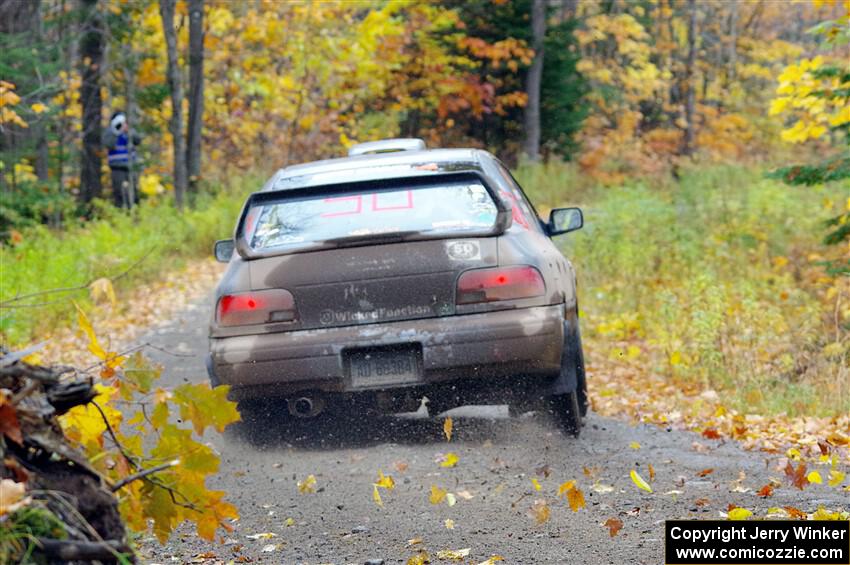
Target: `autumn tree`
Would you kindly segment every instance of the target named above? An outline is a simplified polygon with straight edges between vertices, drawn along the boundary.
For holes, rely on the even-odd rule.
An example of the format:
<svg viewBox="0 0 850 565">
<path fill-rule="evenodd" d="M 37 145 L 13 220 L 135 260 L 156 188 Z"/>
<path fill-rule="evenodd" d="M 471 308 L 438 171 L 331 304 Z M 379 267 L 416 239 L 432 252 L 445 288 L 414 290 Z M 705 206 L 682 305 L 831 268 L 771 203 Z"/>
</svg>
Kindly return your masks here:
<svg viewBox="0 0 850 565">
<path fill-rule="evenodd" d="M 179 62 L 177 34 L 174 20 L 176 4 L 176 0 L 159 0 L 159 7 L 164 32 L 167 60 L 167 79 L 171 100 L 171 116 L 169 120 L 169 129 L 172 139 L 173 169 L 173 175 L 175 202 L 178 208 L 183 208 L 188 182 L 188 174 L 186 158 L 186 140 L 183 134 L 184 129 L 183 108 L 183 84 Z"/>
<path fill-rule="evenodd" d="M 186 153 L 187 170 L 190 194 L 194 196 L 197 192 L 199 180 L 201 175 L 201 159 L 202 129 L 204 102 L 204 81 L 203 77 L 204 59 L 204 0 L 189 0 L 189 42 L 188 51 L 189 73 L 188 106 L 189 106 L 187 132 Z"/>
<path fill-rule="evenodd" d="M 822 53 L 812 58 L 804 58 L 786 67 L 778 79 L 777 97 L 771 103 L 770 114 L 784 116 L 786 128 L 782 132 L 782 139 L 791 143 L 818 143 L 832 155 L 818 163 L 787 166 L 774 171 L 771 175 L 792 185 L 811 186 L 829 182 L 850 179 L 850 68 L 847 62 L 850 58 L 850 3 L 847 3 L 844 14 L 837 18 L 825 20 L 811 30 L 820 40 Z M 824 240 L 828 244 L 837 244 L 850 238 L 850 200 L 848 210 L 828 220 L 829 232 Z M 841 272 L 850 273 L 850 264 L 838 267 Z M 834 3 L 820 2 L 821 5 Z"/>
<path fill-rule="evenodd" d="M 543 73 L 545 52 L 544 48 L 546 28 L 546 8 L 544 0 L 531 0 L 531 47 L 534 52 L 532 62 L 526 77 L 526 103 L 524 111 L 525 140 L 523 149 L 526 157 L 530 160 L 535 161 L 539 158 L 541 130 L 541 85 Z"/>
<path fill-rule="evenodd" d="M 103 18 L 99 10 L 97 0 L 79 0 L 81 9 L 80 70 L 82 78 L 80 92 L 82 108 L 82 126 L 83 144 L 80 159 L 80 191 L 79 195 L 81 202 L 88 203 L 102 194 L 101 116 L 103 107 L 101 89 L 101 82 L 104 42 Z"/>
</svg>

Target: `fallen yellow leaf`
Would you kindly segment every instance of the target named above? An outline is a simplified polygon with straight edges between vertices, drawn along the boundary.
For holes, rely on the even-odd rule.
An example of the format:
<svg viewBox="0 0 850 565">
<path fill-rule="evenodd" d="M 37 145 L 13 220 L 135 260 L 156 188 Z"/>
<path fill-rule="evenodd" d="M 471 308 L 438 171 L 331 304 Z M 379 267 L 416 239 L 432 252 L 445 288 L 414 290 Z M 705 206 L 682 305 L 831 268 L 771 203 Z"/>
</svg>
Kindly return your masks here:
<svg viewBox="0 0 850 565">
<path fill-rule="evenodd" d="M 504 558 L 500 556 L 496 555 L 495 555 L 493 556 L 492 556 L 486 560 L 477 564 L 478 565 L 495 565 L 496 562 L 504 561 Z"/>
<path fill-rule="evenodd" d="M 728 519 L 735 521 L 745 520 L 754 514 L 751 511 L 745 508 L 737 507 L 728 512 Z"/>
<path fill-rule="evenodd" d="M 373 484 L 377 487 L 384 488 L 388 490 L 394 489 L 395 484 L 393 478 L 390 476 L 385 476 L 379 469 L 379 476 L 378 481 Z"/>
<path fill-rule="evenodd" d="M 462 560 L 470 554 L 471 548 L 464 548 L 466 549 L 454 550 L 441 550 L 437 552 L 437 559 L 458 560 Z"/>
<path fill-rule="evenodd" d="M 453 427 L 453 421 L 451 417 L 447 417 L 444 422 L 443 426 L 443 430 L 446 438 L 449 443 L 452 439 Z"/>
<path fill-rule="evenodd" d="M 428 565 L 430 562 L 430 557 L 428 553 L 424 551 L 421 551 L 416 555 L 409 558 L 406 565 Z"/>
<path fill-rule="evenodd" d="M 373 493 L 372 497 L 374 502 L 379 506 L 383 506 L 382 498 L 381 497 L 378 489 L 378 485 L 377 484 L 373 484 Z"/>
<path fill-rule="evenodd" d="M 550 519 L 551 512 L 546 500 L 540 499 L 534 502 L 528 512 L 529 516 L 533 517 L 538 525 L 544 523 Z"/>
<path fill-rule="evenodd" d="M 828 484 L 832 487 L 837 487 L 841 485 L 844 480 L 846 475 L 845 472 L 839 471 L 835 469 L 829 471 L 829 480 Z"/>
<path fill-rule="evenodd" d="M 455 524 L 454 520 L 449 518 L 444 521 L 444 522 L 446 529 L 453 530 Z"/>
<path fill-rule="evenodd" d="M 636 486 L 641 489 L 647 492 L 652 493 L 652 489 L 648 483 L 633 469 L 630 473 L 631 479 Z"/>
<path fill-rule="evenodd" d="M 447 491 L 433 484 L 431 487 L 429 500 L 432 505 L 440 504 L 446 497 Z"/>
<path fill-rule="evenodd" d="M 559 497 L 564 495 L 566 492 L 575 487 L 577 481 L 573 480 L 570 480 L 565 482 L 560 485 L 557 493 Z"/>
<path fill-rule="evenodd" d="M 818 484 L 822 484 L 822 478 L 819 472 L 817 471 L 812 471 L 807 475 L 807 479 L 809 483 Z"/>
<path fill-rule="evenodd" d="M 443 456 L 443 459 L 439 466 L 448 468 L 455 467 L 459 460 L 459 457 L 455 453 L 449 452 Z"/>
<path fill-rule="evenodd" d="M 299 481 L 297 484 L 298 489 L 301 494 L 314 493 L 316 492 L 316 485 L 317 481 L 314 475 L 310 474 L 304 481 Z"/>
<path fill-rule="evenodd" d="M 641 448 L 641 447 L 640 443 L 636 441 L 632 441 L 629 445 L 629 447 L 635 450 L 637 450 Z"/>
<path fill-rule="evenodd" d="M 570 506 L 573 512 L 577 512 L 579 509 L 584 508 L 586 504 L 582 491 L 576 487 L 568 490 L 567 493 L 567 499 Z"/>
<path fill-rule="evenodd" d="M 536 491 L 541 491 L 542 487 L 539 482 L 536 478 L 532 477 L 531 482 L 533 486 Z"/>
</svg>

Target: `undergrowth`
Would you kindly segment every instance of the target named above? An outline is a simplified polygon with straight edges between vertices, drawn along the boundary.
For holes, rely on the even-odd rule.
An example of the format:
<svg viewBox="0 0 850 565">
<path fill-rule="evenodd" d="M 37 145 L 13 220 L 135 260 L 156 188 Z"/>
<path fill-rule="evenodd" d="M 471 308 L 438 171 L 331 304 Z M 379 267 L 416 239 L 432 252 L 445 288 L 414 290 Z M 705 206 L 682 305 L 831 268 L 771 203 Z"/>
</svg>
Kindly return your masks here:
<svg viewBox="0 0 850 565">
<path fill-rule="evenodd" d="M 6 302 L 0 310 L 0 339 L 12 347 L 39 340 L 49 330 L 68 323 L 74 315 L 72 299 L 84 305 L 90 298 L 88 289 L 40 295 L 10 303 L 9 299 L 50 290 L 78 287 L 101 277 L 112 278 L 117 292 L 157 279 L 164 272 L 182 268 L 187 259 L 210 256 L 214 241 L 231 235 L 237 216 L 247 194 L 261 186 L 256 178 L 234 180 L 231 185 L 199 199 L 196 208 L 179 214 L 170 202 L 144 203 L 128 214 L 103 203 L 96 211 L 97 219 L 59 231 L 40 226 L 21 230 L 20 240 L 13 244 L 0 246 L 0 302 Z"/>
<path fill-rule="evenodd" d="M 562 246 L 577 268 L 586 347 L 637 368 L 635 376 L 651 370 L 668 376 L 684 388 L 698 391 L 715 390 L 728 405 L 748 412 L 799 415 L 832 415 L 850 412 L 850 279 L 828 275 L 824 262 L 847 260 L 847 246 L 823 246 L 824 220 L 848 205 L 849 189 L 836 183 L 815 189 L 790 188 L 753 169 L 718 167 L 684 172 L 679 182 L 668 181 L 661 186 L 639 181 L 619 187 L 571 187 L 577 178 L 572 167 L 550 165 L 548 171 L 520 169 L 518 178 L 527 185 L 532 198 L 550 207 L 559 203 L 583 206 L 587 223 L 584 230 L 563 237 Z"/>
</svg>

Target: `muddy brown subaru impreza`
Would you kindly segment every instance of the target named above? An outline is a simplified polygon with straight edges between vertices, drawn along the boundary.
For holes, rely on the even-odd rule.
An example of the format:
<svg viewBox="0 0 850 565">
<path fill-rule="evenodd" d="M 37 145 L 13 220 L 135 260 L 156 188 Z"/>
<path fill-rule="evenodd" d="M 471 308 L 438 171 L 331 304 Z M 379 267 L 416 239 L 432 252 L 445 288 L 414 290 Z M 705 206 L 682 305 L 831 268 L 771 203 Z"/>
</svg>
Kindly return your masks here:
<svg viewBox="0 0 850 565">
<path fill-rule="evenodd" d="M 285 412 L 305 419 L 324 413 L 384 413 L 416 410 L 424 397 L 431 415 L 462 405 L 495 403 L 553 413 L 568 433 L 578 434 L 588 405 L 578 314 L 575 271 L 550 238 L 583 227 L 579 208 L 554 209 L 545 224 L 506 167 L 490 153 L 475 149 L 427 149 L 420 139 L 401 139 L 359 144 L 348 151 L 350 156 L 283 168 L 246 201 L 232 239 L 216 242 L 215 256 L 229 265 L 218 287 L 210 329 L 209 376 L 213 385 L 227 384 L 247 421 L 262 412 Z"/>
</svg>

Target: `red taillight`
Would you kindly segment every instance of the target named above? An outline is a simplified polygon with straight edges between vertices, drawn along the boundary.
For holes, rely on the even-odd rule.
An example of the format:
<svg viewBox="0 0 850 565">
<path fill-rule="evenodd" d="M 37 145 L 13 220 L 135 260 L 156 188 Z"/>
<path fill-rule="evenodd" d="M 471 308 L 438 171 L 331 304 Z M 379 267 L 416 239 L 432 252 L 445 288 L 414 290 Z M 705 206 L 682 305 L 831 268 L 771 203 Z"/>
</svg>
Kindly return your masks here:
<svg viewBox="0 0 850 565">
<path fill-rule="evenodd" d="M 457 304 L 466 304 L 536 297 L 545 294 L 545 284 L 541 274 L 536 268 L 528 266 L 511 267 L 470 270 L 462 273 L 458 280 L 457 287 Z"/>
<path fill-rule="evenodd" d="M 216 317 L 217 323 L 222 326 L 235 326 L 282 322 L 290 322 L 295 319 L 294 298 L 289 291 L 281 289 L 266 290 L 222 296 L 218 301 Z"/>
</svg>

